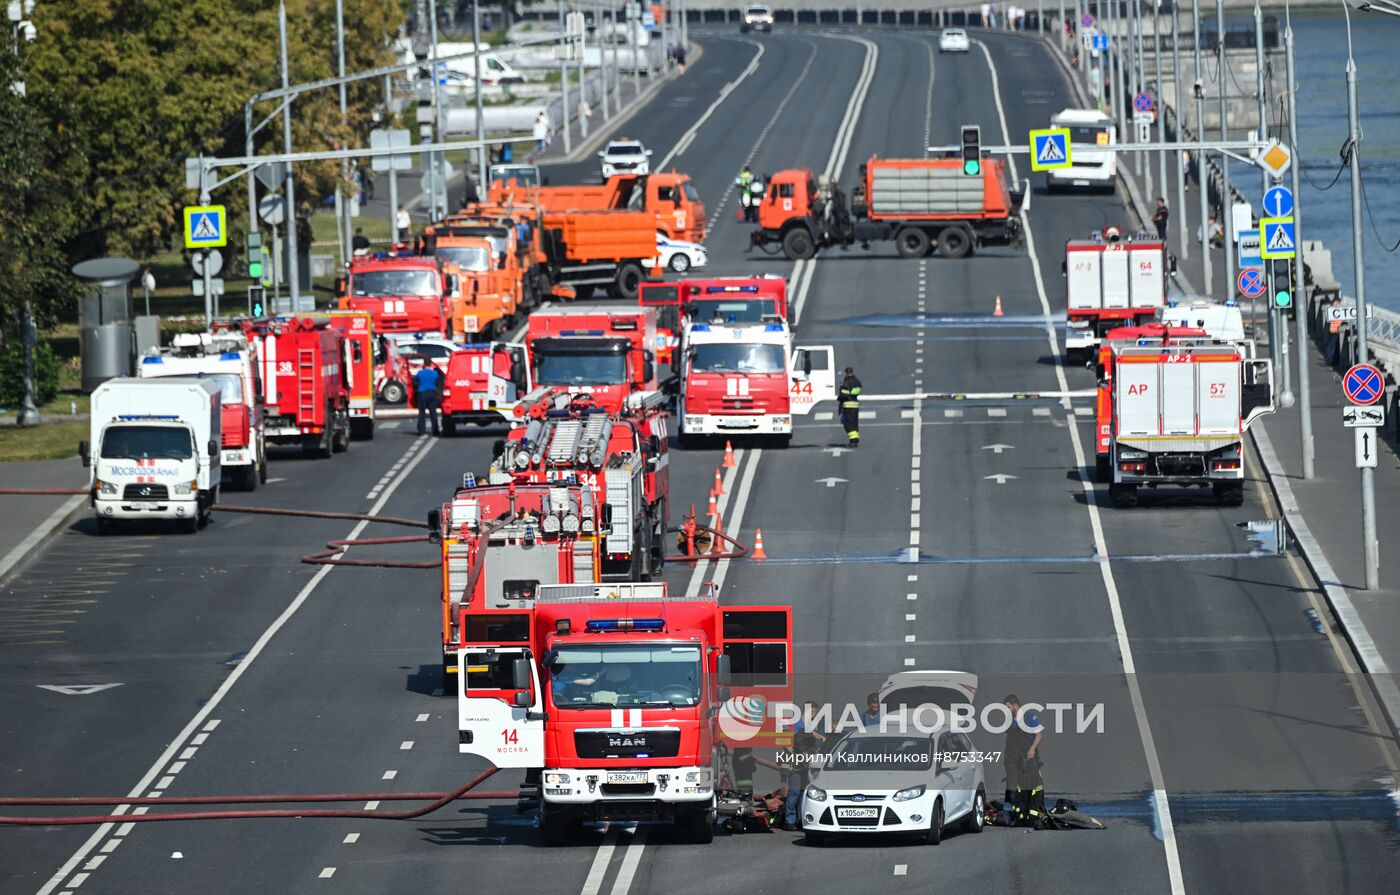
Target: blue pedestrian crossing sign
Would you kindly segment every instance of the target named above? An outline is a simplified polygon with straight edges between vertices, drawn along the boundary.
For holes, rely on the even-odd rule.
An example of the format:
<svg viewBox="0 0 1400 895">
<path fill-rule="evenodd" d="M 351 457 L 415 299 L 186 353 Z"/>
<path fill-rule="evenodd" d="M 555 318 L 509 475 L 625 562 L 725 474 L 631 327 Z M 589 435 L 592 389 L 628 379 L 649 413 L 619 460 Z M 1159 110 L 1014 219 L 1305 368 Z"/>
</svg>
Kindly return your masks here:
<svg viewBox="0 0 1400 895">
<path fill-rule="evenodd" d="M 223 205 L 215 206 L 186 206 L 183 214 L 185 247 L 192 249 L 203 249 L 224 247 L 227 245 L 226 210 Z"/>
<path fill-rule="evenodd" d="M 1292 217 L 1260 218 L 1260 254 L 1263 259 L 1293 259 L 1297 256 L 1295 222 Z"/>
<path fill-rule="evenodd" d="M 1109 39 L 1107 34 L 1103 33 L 1095 33 L 1091 39 L 1091 49 L 1099 51 L 1104 51 L 1108 49 L 1109 45 Z"/>
<path fill-rule="evenodd" d="M 1029 131 L 1029 140 L 1031 148 L 1031 168 L 1035 171 L 1063 168 L 1071 166 L 1070 131 L 1066 128 L 1052 128 Z"/>
</svg>

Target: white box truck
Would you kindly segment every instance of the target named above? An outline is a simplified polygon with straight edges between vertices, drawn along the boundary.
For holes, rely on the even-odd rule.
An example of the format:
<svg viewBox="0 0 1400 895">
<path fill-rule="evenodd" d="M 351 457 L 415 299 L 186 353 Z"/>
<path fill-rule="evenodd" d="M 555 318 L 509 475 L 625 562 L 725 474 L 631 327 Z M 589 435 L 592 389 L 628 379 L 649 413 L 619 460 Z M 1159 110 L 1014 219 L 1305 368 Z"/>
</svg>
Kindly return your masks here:
<svg viewBox="0 0 1400 895">
<path fill-rule="evenodd" d="M 221 472 L 221 396 L 218 381 L 207 378 L 174 377 L 155 379 L 116 378 L 103 383 L 91 395 L 91 441 L 79 444 L 83 464 L 91 469 L 90 493 L 100 532 L 105 534 L 113 525 L 127 520 L 156 519 L 178 521 L 186 532 L 195 532 L 206 519 L 217 498 Z"/>
</svg>

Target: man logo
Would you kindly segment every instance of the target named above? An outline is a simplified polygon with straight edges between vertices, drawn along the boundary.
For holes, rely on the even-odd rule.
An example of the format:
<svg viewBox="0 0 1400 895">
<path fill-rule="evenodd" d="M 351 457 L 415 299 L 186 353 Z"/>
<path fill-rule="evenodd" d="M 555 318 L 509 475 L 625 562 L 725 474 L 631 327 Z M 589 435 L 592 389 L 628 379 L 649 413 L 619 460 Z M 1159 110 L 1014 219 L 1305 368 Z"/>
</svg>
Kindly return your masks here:
<svg viewBox="0 0 1400 895">
<path fill-rule="evenodd" d="M 761 731 L 766 714 L 767 704 L 765 697 L 758 695 L 750 696 L 735 696 L 723 703 L 718 716 L 719 727 L 725 736 L 732 740 L 742 742 L 751 739 Z"/>
</svg>

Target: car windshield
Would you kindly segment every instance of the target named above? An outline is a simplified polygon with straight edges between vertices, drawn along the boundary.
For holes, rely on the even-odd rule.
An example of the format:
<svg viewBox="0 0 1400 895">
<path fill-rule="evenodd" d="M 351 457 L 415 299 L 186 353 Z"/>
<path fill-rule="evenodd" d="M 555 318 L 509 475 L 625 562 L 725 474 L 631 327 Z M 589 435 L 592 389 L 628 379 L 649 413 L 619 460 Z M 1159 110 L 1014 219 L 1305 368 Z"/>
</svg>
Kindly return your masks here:
<svg viewBox="0 0 1400 895">
<path fill-rule="evenodd" d="M 636 144 L 612 144 L 608 150 L 608 154 L 618 156 L 641 155 L 644 153 L 643 146 Z"/>
<path fill-rule="evenodd" d="M 436 249 L 435 255 L 441 262 L 455 264 L 463 271 L 484 272 L 490 270 L 490 262 L 491 250 L 484 246 L 452 247 L 440 247 Z"/>
<path fill-rule="evenodd" d="M 553 702 L 561 709 L 575 709 L 620 706 L 693 706 L 699 703 L 701 678 L 700 649 L 693 645 L 649 644 L 617 644 L 594 646 L 561 646 L 557 648 L 557 657 L 551 669 Z"/>
<path fill-rule="evenodd" d="M 702 322 L 733 324 L 738 323 L 761 323 L 766 318 L 776 317 L 775 301 L 771 299 L 719 300 L 705 299 L 691 301 L 689 306 L 693 311 L 693 319 Z"/>
<path fill-rule="evenodd" d="M 965 32 L 958 29 L 948 29 L 943 32 L 943 36 L 955 38 L 965 37 Z"/>
<path fill-rule="evenodd" d="M 535 382 L 539 385 L 598 385 L 621 384 L 627 382 L 626 355 L 604 347 L 593 353 L 574 351 L 551 352 L 548 347 L 536 344 L 535 348 L 536 364 Z"/>
<path fill-rule="evenodd" d="M 683 185 L 683 191 L 686 198 L 692 202 L 698 202 L 700 199 L 698 192 L 691 182 L 686 181 Z"/>
<path fill-rule="evenodd" d="M 784 354 L 781 345 L 770 344 L 722 343 L 695 345 L 691 359 L 691 369 L 698 372 L 780 374 L 785 372 Z"/>
<path fill-rule="evenodd" d="M 120 459 L 143 460 L 155 459 L 188 460 L 194 456 L 190 435 L 186 429 L 170 426 L 123 425 L 110 428 L 103 435 L 100 455 L 105 459 Z"/>
<path fill-rule="evenodd" d="M 504 182 L 513 179 L 520 185 L 539 185 L 538 169 L 531 166 L 512 167 L 508 166 L 496 166 L 491 169 L 491 180 Z"/>
<path fill-rule="evenodd" d="M 1109 145 L 1110 139 L 1111 129 L 1097 126 L 1070 126 L 1070 139 L 1072 144 L 1079 145 Z"/>
<path fill-rule="evenodd" d="M 406 296 L 431 297 L 438 295 L 437 279 L 436 272 L 429 270 L 386 270 L 358 273 L 353 276 L 353 295 L 360 297 L 402 297 Z"/>
<path fill-rule="evenodd" d="M 769 8 L 765 6 L 750 6 L 746 8 L 746 13 L 753 15 L 767 15 L 769 12 Z"/>
<path fill-rule="evenodd" d="M 221 404 L 226 405 L 235 405 L 243 403 L 243 391 L 241 378 L 238 374 L 230 373 L 221 373 L 217 374 L 209 374 L 205 377 L 214 381 L 219 385 L 221 396 Z"/>
<path fill-rule="evenodd" d="M 826 764 L 826 770 L 863 771 L 918 770 L 931 767 L 933 759 L 932 745 L 928 737 L 914 736 L 852 736 L 844 739 L 834 748 Z"/>
</svg>

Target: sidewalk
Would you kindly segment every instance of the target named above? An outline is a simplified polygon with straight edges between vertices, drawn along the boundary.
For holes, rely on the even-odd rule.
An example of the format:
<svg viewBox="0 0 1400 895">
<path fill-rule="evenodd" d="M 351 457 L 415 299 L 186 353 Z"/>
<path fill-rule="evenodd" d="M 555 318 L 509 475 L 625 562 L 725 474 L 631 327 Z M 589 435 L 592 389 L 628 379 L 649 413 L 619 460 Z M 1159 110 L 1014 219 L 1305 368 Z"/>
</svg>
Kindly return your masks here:
<svg viewBox="0 0 1400 895">
<path fill-rule="evenodd" d="M 0 585 L 45 538 L 63 528 L 87 504 L 85 495 L 6 495 L 0 497 L 4 510 L 0 514 Z M 61 460 L 8 462 L 0 464 L 0 488 L 55 489 L 84 488 L 88 480 L 88 472 L 75 457 Z"/>
<path fill-rule="evenodd" d="M 1281 409 L 1250 430 L 1256 449 L 1291 532 L 1351 646 L 1387 712 L 1392 728 L 1400 727 L 1400 559 L 1381 549 L 1381 590 L 1365 591 L 1364 548 L 1361 529 L 1360 476 L 1354 464 L 1354 435 L 1342 425 L 1343 396 L 1340 373 L 1322 363 L 1321 346 L 1312 339 L 1300 347 L 1293 338 L 1296 324 L 1288 321 L 1289 361 L 1294 367 L 1292 385 L 1297 390 L 1296 352 L 1302 350 L 1310 367 L 1310 389 L 1293 408 Z M 1400 493 L 1400 445 L 1393 425 L 1377 431 L 1382 440 L 1375 478 L 1378 536 L 1383 548 L 1400 529 L 1400 500 L 1387 499 Z M 1235 297 L 1233 284 L 1225 291 L 1223 250 L 1212 251 L 1213 288 L 1206 290 L 1199 243 L 1192 243 L 1182 259 L 1177 219 L 1173 216 L 1167 241 L 1180 258 L 1175 285 L 1184 293 Z M 1120 163 L 1120 175 L 1140 221 L 1146 229 L 1155 197 L 1146 196 L 1139 165 Z M 1175 208 L 1175 160 L 1168 158 L 1169 190 L 1156 190 L 1167 198 L 1173 215 L 1185 212 L 1191 237 L 1200 223 L 1198 183 L 1192 182 L 1185 209 Z M 1315 478 L 1303 481 L 1300 411 L 1304 399 L 1311 410 L 1315 453 Z M 1088 86 L 1071 76 L 1082 102 L 1086 101 Z M 1238 185 L 1244 192 L 1257 192 L 1258 185 L 1251 180 Z M 1264 345 L 1267 337 L 1262 324 L 1256 340 Z M 1302 301 L 1297 313 L 1308 314 L 1308 304 Z M 1383 403 L 1396 410 L 1389 396 Z"/>
</svg>

